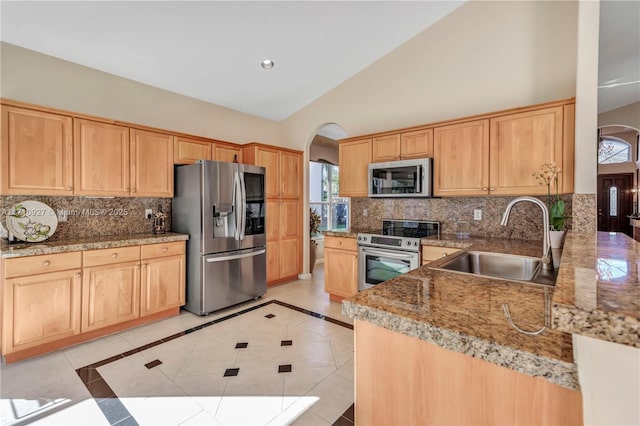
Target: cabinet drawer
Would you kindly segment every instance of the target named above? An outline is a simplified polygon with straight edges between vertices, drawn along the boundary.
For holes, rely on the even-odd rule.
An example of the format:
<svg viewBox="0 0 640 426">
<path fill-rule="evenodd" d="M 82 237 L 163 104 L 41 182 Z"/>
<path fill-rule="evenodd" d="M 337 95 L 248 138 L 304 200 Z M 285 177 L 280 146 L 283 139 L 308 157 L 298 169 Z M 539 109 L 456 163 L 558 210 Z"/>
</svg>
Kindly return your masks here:
<svg viewBox="0 0 640 426">
<path fill-rule="evenodd" d="M 178 242 L 172 242 L 159 244 L 155 244 L 145 245 L 141 246 L 141 258 L 146 259 L 167 256 L 180 255 L 185 253 L 185 244 L 182 240 Z"/>
<path fill-rule="evenodd" d="M 70 253 L 65 253 L 46 255 L 31 256 L 18 258 L 5 259 L 6 274 L 6 278 L 21 276 L 31 275 L 81 268 L 81 252 L 72 252 Z"/>
<path fill-rule="evenodd" d="M 352 250 L 357 251 L 357 243 L 355 238 L 325 236 L 325 248 L 335 248 L 339 249 Z"/>
<path fill-rule="evenodd" d="M 457 248 L 437 247 L 433 246 L 422 246 L 422 264 L 427 263 L 457 252 L 461 249 Z"/>
<path fill-rule="evenodd" d="M 129 247 L 112 248 L 108 249 L 92 250 L 83 252 L 84 267 L 113 264 L 117 263 L 133 261 L 138 261 L 140 258 L 140 246 L 131 246 Z"/>
</svg>

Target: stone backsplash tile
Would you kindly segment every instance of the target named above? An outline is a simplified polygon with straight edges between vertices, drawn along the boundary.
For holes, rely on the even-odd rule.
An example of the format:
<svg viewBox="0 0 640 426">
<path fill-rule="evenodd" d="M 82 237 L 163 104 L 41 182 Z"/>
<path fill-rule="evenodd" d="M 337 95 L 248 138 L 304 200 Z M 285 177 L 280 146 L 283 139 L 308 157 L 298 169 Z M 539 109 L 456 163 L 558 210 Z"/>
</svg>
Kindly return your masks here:
<svg viewBox="0 0 640 426">
<path fill-rule="evenodd" d="M 35 200 L 48 205 L 59 215 L 62 210 L 67 212 L 68 222 L 59 222 L 57 229 L 50 240 L 57 241 L 71 238 L 94 237 L 114 235 L 124 235 L 146 233 L 152 232 L 153 219 L 145 219 L 145 209 L 151 208 L 155 214 L 160 204 L 166 216 L 166 230 L 171 231 L 171 198 L 128 198 L 122 197 L 106 198 L 73 197 L 53 196 L 15 195 L 17 196 L 0 196 L 0 212 L 2 216 L 2 223 L 5 227 L 5 214 L 17 203 L 27 200 Z"/>
<path fill-rule="evenodd" d="M 587 234 L 594 234 L 597 230 L 597 194 L 573 194 L 573 211 L 575 212 L 575 216 L 573 219 L 573 229 L 576 233 Z"/>
<path fill-rule="evenodd" d="M 499 224 L 503 213 L 508 203 L 516 197 L 489 196 L 485 197 L 467 197 L 386 199 L 376 198 L 351 198 L 351 228 L 380 229 L 382 220 L 390 219 L 432 220 L 441 222 L 441 232 L 449 234 L 459 231 L 469 232 L 471 236 L 487 236 L 528 240 L 539 240 L 542 236 L 542 218 L 540 208 L 530 203 L 518 203 L 512 210 L 508 225 L 503 227 Z M 572 194 L 560 196 L 566 204 L 565 211 L 566 216 L 572 216 Z M 477 208 L 482 209 L 483 218 L 479 221 L 473 220 L 473 211 Z M 572 219 L 568 219 L 566 227 L 570 231 L 572 224 Z M 543 202 L 547 202 L 546 197 L 539 197 Z"/>
</svg>

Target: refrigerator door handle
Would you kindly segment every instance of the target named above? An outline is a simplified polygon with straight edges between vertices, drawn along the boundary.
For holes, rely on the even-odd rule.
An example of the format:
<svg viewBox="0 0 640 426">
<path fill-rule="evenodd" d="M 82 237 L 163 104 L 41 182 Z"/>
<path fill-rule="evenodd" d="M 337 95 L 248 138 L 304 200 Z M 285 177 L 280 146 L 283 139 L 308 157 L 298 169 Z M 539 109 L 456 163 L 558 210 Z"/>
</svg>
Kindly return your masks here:
<svg viewBox="0 0 640 426">
<path fill-rule="evenodd" d="M 235 255 L 225 256 L 220 257 L 208 258 L 207 257 L 206 262 L 211 263 L 231 260 L 236 259 L 251 257 L 252 257 L 266 253 L 266 249 L 262 249 L 254 252 Z"/>
<path fill-rule="evenodd" d="M 243 171 L 238 173 L 240 179 L 241 199 L 240 210 L 241 208 L 241 222 L 239 232 L 240 236 L 239 237 L 240 242 L 245 238 L 246 221 L 246 192 L 244 176 Z"/>
<path fill-rule="evenodd" d="M 241 185 L 240 176 L 239 172 L 234 172 L 234 207 L 235 211 L 234 213 L 235 221 L 234 238 L 239 241 L 240 239 L 240 228 L 242 217 L 242 201 L 241 203 L 242 195 L 242 190 Z"/>
</svg>

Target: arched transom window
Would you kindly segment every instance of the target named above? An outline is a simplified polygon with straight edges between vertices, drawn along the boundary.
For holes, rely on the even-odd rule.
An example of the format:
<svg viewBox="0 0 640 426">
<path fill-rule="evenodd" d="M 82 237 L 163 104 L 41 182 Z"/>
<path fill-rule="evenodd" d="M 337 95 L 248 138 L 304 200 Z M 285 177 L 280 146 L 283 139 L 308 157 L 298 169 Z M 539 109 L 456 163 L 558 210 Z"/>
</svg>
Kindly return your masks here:
<svg viewBox="0 0 640 426">
<path fill-rule="evenodd" d="M 631 145 L 627 142 L 619 138 L 608 136 L 606 136 L 600 139 L 598 150 L 598 164 L 610 164 L 630 162 L 631 160 Z"/>
</svg>

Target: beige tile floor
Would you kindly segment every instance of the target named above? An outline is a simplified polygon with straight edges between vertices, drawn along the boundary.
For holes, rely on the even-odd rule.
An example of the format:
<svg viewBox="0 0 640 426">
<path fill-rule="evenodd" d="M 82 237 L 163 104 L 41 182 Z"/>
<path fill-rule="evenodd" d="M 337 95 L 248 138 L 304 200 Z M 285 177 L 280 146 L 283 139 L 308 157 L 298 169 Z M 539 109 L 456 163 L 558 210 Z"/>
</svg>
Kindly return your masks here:
<svg viewBox="0 0 640 426">
<path fill-rule="evenodd" d="M 132 416 L 140 425 L 274 424 L 328 425 L 333 423 L 353 402 L 353 331 L 277 304 L 271 304 L 102 366 L 97 369 Z M 1 367 L 0 372 L 0 424 L 48 424 L 71 425 L 110 424 L 76 373 L 76 369 L 226 315 L 275 299 L 349 323 L 350 319 L 342 316 L 340 304 L 330 301 L 323 289 L 323 270 L 321 264 L 316 267 L 311 280 L 300 280 L 270 289 L 262 299 L 202 317 L 183 312 L 179 316 L 98 339 L 60 351 Z M 226 368 L 240 368 L 237 377 L 222 377 Z M 277 373 L 278 365 L 292 364 L 291 373 Z M 144 364 L 157 359 L 163 363 L 149 370 Z M 235 349 L 237 342 L 249 342 L 248 348 Z M 280 346 L 282 340 L 292 340 L 292 346 Z M 269 313 L 276 315 L 271 320 L 264 317 Z"/>
</svg>

